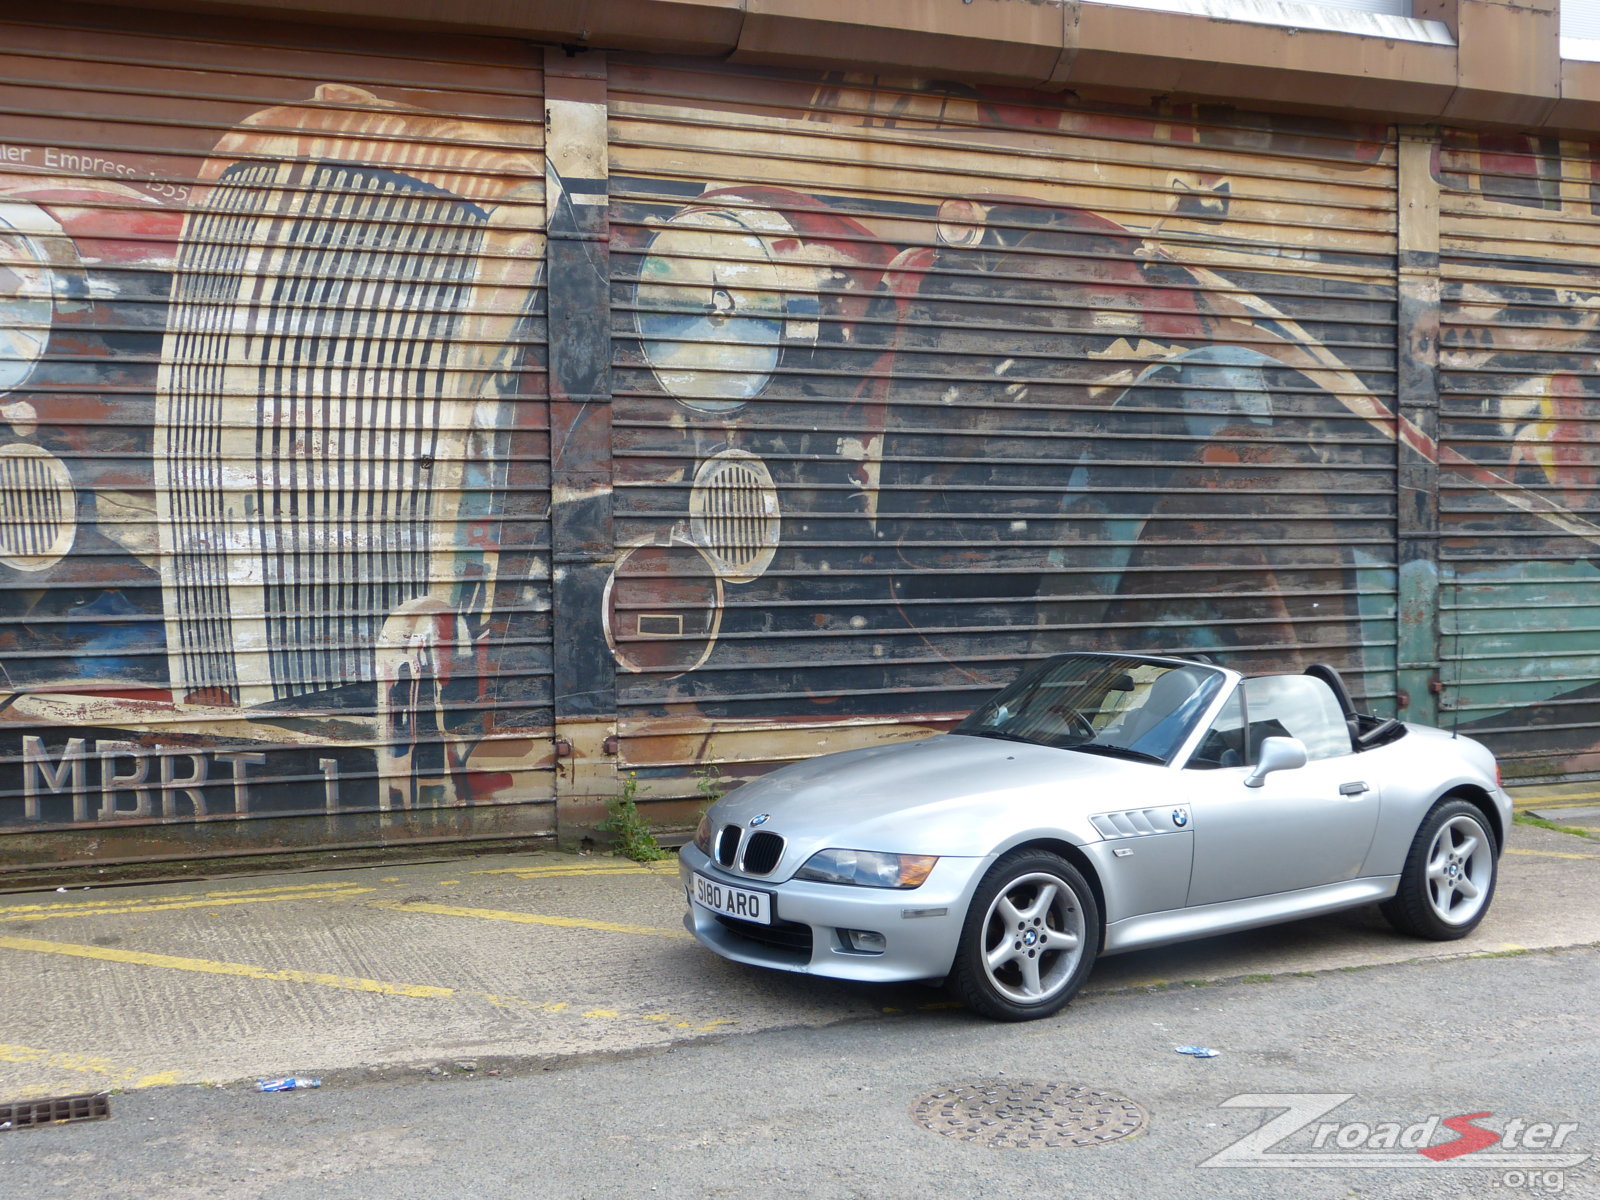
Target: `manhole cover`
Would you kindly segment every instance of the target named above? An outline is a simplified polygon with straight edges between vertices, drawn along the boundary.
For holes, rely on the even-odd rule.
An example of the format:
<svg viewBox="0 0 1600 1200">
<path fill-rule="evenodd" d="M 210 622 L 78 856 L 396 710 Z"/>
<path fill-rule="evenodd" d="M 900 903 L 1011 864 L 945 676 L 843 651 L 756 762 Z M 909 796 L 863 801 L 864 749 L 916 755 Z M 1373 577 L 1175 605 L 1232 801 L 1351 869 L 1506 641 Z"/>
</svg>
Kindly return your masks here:
<svg viewBox="0 0 1600 1200">
<path fill-rule="evenodd" d="M 913 1102 L 910 1113 L 917 1123 L 934 1132 L 957 1139 L 998 1148 L 1032 1149 L 1098 1145 L 1125 1137 L 1142 1130 L 1148 1118 L 1141 1108 L 1126 1097 L 1080 1085 L 1013 1081 L 962 1084 L 945 1087 Z"/>
</svg>

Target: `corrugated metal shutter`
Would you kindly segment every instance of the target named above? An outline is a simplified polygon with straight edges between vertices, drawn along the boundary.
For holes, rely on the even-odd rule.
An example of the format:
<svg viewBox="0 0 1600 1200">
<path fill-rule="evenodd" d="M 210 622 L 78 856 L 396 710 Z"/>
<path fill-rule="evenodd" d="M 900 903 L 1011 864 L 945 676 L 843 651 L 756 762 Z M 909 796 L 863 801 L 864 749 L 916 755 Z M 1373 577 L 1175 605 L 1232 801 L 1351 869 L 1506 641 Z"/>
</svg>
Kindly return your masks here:
<svg viewBox="0 0 1600 1200">
<path fill-rule="evenodd" d="M 0 100 L 0 239 L 4 351 L 0 366 L 0 594 L 6 695 L 0 719 L 0 825 L 27 829 L 389 811 L 386 837 L 468 834 L 474 828 L 443 810 L 551 796 L 547 401 L 542 368 L 543 154 L 538 61 L 519 43 L 372 36 L 354 53 L 344 32 L 155 17 L 141 30 L 8 24 Z"/>
<path fill-rule="evenodd" d="M 708 759 L 766 761 L 934 728 L 1036 657 L 1081 646 L 1210 654 L 1246 670 L 1329 659 L 1350 670 L 1355 691 L 1382 701 L 1393 695 L 1395 661 L 1394 152 L 1385 132 L 1188 108 L 1150 113 L 1071 109 L 1044 95 L 613 62 L 611 83 L 617 529 L 623 552 L 610 597 L 624 763 L 650 775 Z"/>
<path fill-rule="evenodd" d="M 1442 644 L 1445 698 L 1462 728 L 1486 739 L 1500 755 L 1507 773 L 1526 776 L 1592 769 L 1600 729 L 1600 606 L 1595 603 L 1600 542 L 1595 482 L 1600 457 L 1594 372 L 1600 293 L 1593 280 L 1600 253 L 1600 178 L 1593 146 L 1525 135 L 1453 134 L 1442 147 L 1441 516 Z"/>
</svg>

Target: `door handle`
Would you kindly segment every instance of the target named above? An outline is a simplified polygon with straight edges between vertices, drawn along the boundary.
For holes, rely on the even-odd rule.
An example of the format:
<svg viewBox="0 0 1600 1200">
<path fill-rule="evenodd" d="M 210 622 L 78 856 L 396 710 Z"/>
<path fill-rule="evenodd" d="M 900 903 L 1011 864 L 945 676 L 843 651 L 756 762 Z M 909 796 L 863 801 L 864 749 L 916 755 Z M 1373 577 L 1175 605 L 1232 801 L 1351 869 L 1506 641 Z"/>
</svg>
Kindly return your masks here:
<svg viewBox="0 0 1600 1200">
<path fill-rule="evenodd" d="M 1352 781 L 1340 785 L 1339 791 L 1342 796 L 1358 796 L 1368 791 L 1370 787 L 1363 781 Z"/>
</svg>

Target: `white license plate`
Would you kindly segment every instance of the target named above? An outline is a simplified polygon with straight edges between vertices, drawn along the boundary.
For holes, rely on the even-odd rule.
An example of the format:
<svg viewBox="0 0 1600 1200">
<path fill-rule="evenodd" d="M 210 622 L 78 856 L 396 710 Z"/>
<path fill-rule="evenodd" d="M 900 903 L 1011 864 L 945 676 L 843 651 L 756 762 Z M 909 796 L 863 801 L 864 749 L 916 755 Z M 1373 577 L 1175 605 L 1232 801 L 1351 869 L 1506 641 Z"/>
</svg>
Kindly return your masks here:
<svg viewBox="0 0 1600 1200">
<path fill-rule="evenodd" d="M 690 899 L 707 909 L 731 917 L 765 925 L 772 924 L 771 894 L 732 886 L 695 873 L 692 877 Z"/>
</svg>

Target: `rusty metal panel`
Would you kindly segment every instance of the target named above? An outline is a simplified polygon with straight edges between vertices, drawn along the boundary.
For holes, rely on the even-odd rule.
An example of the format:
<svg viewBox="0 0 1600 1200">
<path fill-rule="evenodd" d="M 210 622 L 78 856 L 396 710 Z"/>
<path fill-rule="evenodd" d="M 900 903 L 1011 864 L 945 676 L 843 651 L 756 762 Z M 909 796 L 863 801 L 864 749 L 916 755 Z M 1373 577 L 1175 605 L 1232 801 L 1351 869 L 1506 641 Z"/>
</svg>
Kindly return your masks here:
<svg viewBox="0 0 1600 1200">
<path fill-rule="evenodd" d="M 1532 777 L 1596 770 L 1600 761 L 1600 608 L 1595 602 L 1600 540 L 1600 495 L 1596 494 L 1600 408 L 1594 364 L 1600 344 L 1600 290 L 1593 281 L 1600 254 L 1600 158 L 1594 145 L 1545 137 L 1456 133 L 1445 138 L 1440 155 L 1442 245 L 1440 478 L 1442 700 L 1460 727 L 1494 746 L 1508 775 Z"/>
<path fill-rule="evenodd" d="M 544 196 L 540 59 L 516 42 L 379 35 L 356 42 L 338 31 L 198 22 L 189 40 L 66 23 L 6 25 L 0 69 L 0 725 L 0 831 L 188 825 L 243 846 L 242 819 L 369 814 L 372 837 L 437 837 L 461 826 L 468 806 L 533 802 L 522 832 L 548 828 L 552 773 L 548 540 L 549 457 L 543 314 Z"/>
<path fill-rule="evenodd" d="M 1048 96 L 954 85 L 697 68 L 613 58 L 610 81 L 616 567 L 607 598 L 623 764 L 663 782 L 708 759 L 748 773 L 776 759 L 937 728 L 1031 659 L 1084 646 L 1206 654 L 1247 670 L 1333 661 L 1376 707 L 1393 704 L 1396 630 L 1396 327 L 1395 148 L 1387 130 L 1179 106 L 1146 111 L 1077 107 Z"/>
</svg>

